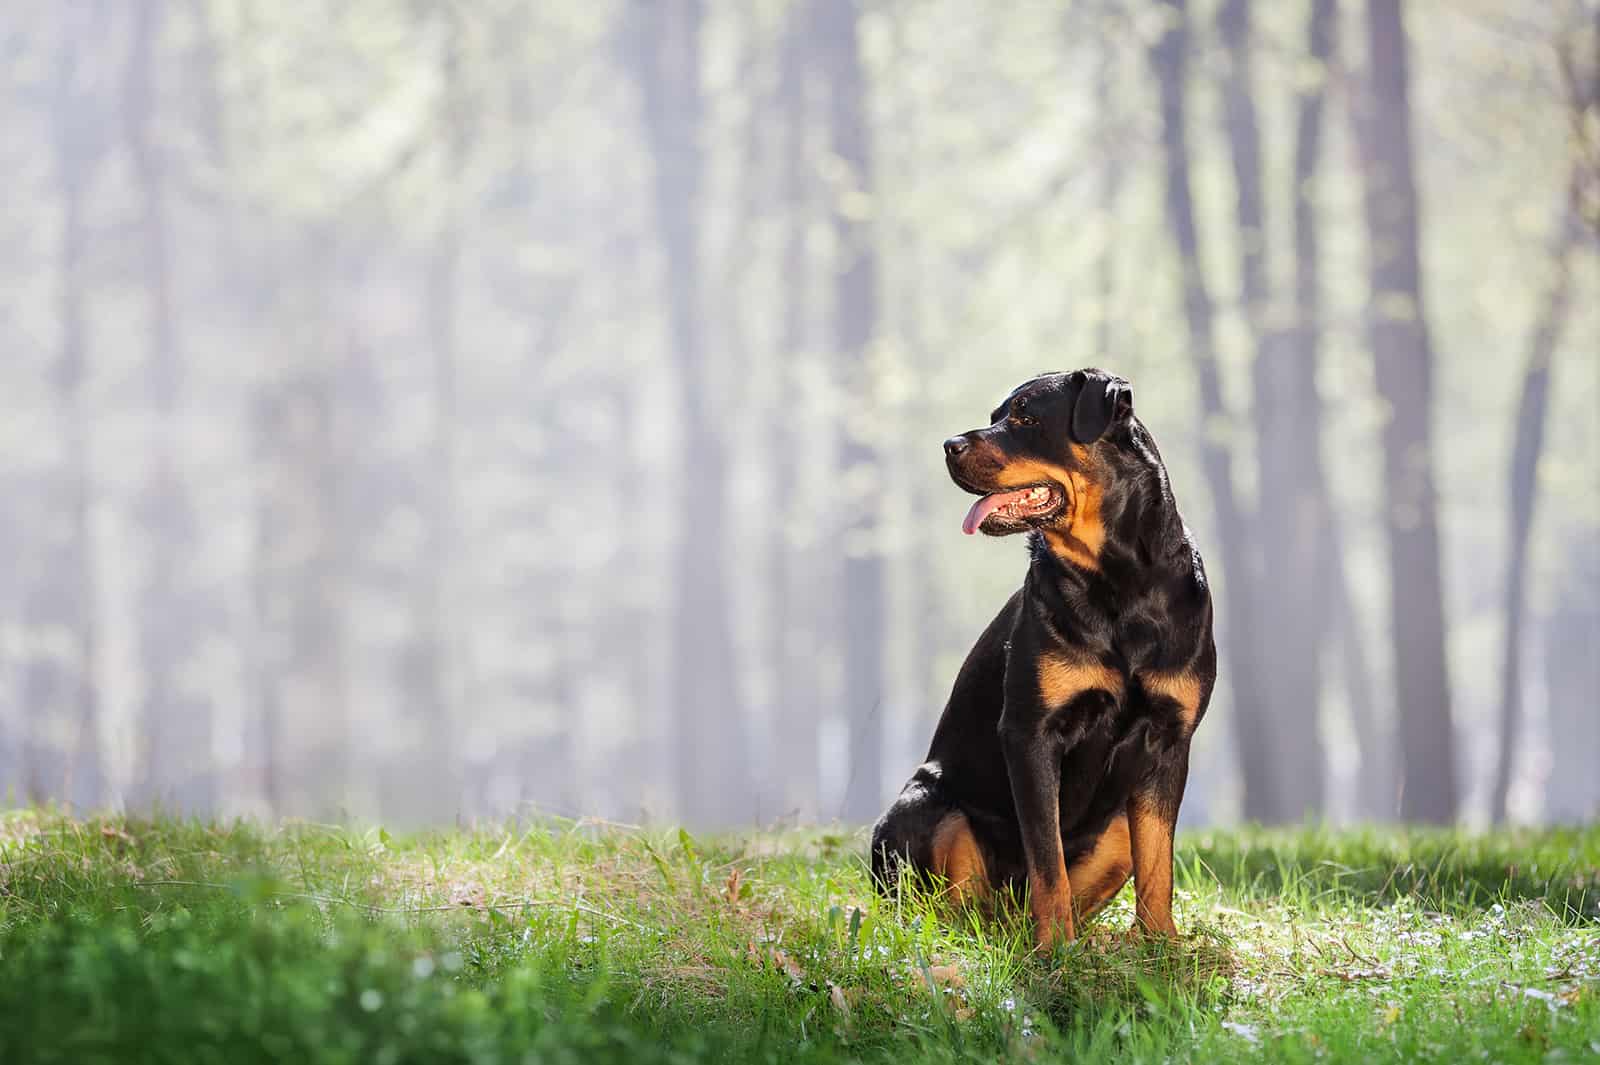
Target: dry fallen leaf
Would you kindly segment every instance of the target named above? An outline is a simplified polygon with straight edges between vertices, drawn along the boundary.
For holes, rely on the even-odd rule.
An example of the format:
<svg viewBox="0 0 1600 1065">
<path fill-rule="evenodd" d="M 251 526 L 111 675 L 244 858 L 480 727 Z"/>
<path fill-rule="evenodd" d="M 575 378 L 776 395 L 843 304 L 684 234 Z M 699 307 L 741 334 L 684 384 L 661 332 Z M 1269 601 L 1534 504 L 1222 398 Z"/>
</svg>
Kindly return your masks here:
<svg viewBox="0 0 1600 1065">
<path fill-rule="evenodd" d="M 803 968 L 792 958 L 783 951 L 775 949 L 771 951 L 771 959 L 774 966 L 785 973 L 796 983 L 804 982 L 805 976 Z"/>
<path fill-rule="evenodd" d="M 935 965 L 930 967 L 928 971 L 931 978 L 937 985 L 952 988 L 959 988 L 964 987 L 965 981 L 957 965 L 952 963 L 945 965 Z"/>
<path fill-rule="evenodd" d="M 747 941 L 746 959 L 754 965 L 763 966 L 770 963 L 772 967 L 788 975 L 791 980 L 797 984 L 805 982 L 805 971 L 796 961 L 783 951 L 775 948 L 768 951 L 759 950 L 752 939 Z"/>
<path fill-rule="evenodd" d="M 850 1004 L 843 989 L 837 984 L 829 982 L 828 986 L 830 999 L 834 1009 L 847 1019 L 851 1015 Z"/>
</svg>

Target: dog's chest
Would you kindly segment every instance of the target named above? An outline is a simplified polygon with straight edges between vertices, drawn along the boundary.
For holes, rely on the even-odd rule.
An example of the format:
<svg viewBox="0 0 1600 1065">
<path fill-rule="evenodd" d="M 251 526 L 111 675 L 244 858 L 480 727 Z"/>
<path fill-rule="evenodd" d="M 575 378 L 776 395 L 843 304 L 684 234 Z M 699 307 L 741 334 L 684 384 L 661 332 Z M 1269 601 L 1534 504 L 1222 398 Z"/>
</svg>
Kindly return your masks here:
<svg viewBox="0 0 1600 1065">
<path fill-rule="evenodd" d="M 1062 790 L 1062 825 L 1073 825 L 1091 809 L 1105 810 L 1120 807 L 1136 782 L 1144 776 L 1148 767 L 1166 745 L 1161 741 L 1165 731 L 1146 713 L 1130 712 L 1127 701 L 1118 700 L 1115 704 L 1106 704 L 1099 714 L 1080 721 L 1078 728 L 1070 730 L 1061 755 L 1062 780 L 1071 784 Z"/>
</svg>

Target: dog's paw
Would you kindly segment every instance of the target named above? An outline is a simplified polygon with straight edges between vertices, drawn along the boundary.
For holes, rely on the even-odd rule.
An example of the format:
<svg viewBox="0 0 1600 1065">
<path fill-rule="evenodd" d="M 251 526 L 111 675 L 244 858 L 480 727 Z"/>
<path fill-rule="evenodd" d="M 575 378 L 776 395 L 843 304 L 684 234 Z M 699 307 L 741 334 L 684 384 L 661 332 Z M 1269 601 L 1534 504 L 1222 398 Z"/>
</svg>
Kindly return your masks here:
<svg viewBox="0 0 1600 1065">
<path fill-rule="evenodd" d="M 1071 917 L 1067 915 L 1036 920 L 1035 931 L 1035 951 L 1041 954 L 1048 954 L 1061 947 L 1068 946 L 1077 940 L 1076 932 Z"/>
<path fill-rule="evenodd" d="M 1125 938 L 1131 942 L 1176 942 L 1180 937 L 1176 926 L 1170 919 L 1163 923 L 1151 925 L 1136 919 L 1125 933 Z"/>
</svg>

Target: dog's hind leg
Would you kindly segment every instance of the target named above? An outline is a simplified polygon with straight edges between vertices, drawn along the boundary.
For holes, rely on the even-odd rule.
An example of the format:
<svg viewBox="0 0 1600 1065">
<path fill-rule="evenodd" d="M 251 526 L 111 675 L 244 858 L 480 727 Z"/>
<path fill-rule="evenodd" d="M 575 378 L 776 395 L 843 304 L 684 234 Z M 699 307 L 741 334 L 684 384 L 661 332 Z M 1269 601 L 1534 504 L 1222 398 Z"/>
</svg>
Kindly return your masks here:
<svg viewBox="0 0 1600 1065">
<path fill-rule="evenodd" d="M 881 891 L 893 892 L 903 869 L 941 881 L 948 898 L 962 902 L 985 894 L 990 885 L 986 854 L 965 814 L 942 795 L 937 762 L 920 767 L 873 829 L 870 856 L 873 878 Z"/>
<path fill-rule="evenodd" d="M 931 872 L 944 879 L 947 896 L 953 901 L 963 903 L 986 896 L 990 885 L 987 868 L 982 849 L 965 814 L 955 810 L 941 820 L 935 830 L 932 841 Z"/>
</svg>

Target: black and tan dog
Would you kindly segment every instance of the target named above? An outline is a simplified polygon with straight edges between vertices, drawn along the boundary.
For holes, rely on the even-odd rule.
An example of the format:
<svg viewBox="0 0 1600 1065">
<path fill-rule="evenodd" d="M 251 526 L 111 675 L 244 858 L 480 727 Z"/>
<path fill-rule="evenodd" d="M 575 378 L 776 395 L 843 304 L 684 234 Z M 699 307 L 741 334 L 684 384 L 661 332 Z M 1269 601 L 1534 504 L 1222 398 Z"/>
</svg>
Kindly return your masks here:
<svg viewBox="0 0 1600 1065">
<path fill-rule="evenodd" d="M 1101 907 L 1134 876 L 1137 930 L 1175 934 L 1171 910 L 1174 825 L 1185 787 L 1191 736 L 1205 712 L 1215 680 L 1212 604 L 1200 556 L 1179 514 L 1154 440 L 1132 412 L 1132 391 L 1124 379 L 1093 369 L 1038 377 L 1019 386 L 992 415 L 992 424 L 945 441 L 948 470 L 958 486 L 981 497 L 968 513 L 963 530 L 997 536 L 1030 531 L 1031 562 L 1024 582 L 981 636 L 958 674 L 925 760 L 872 832 L 872 869 L 880 887 L 891 888 L 903 866 L 940 877 L 958 899 L 1026 884 L 1041 949 L 1074 937 L 1077 923 Z"/>
</svg>

